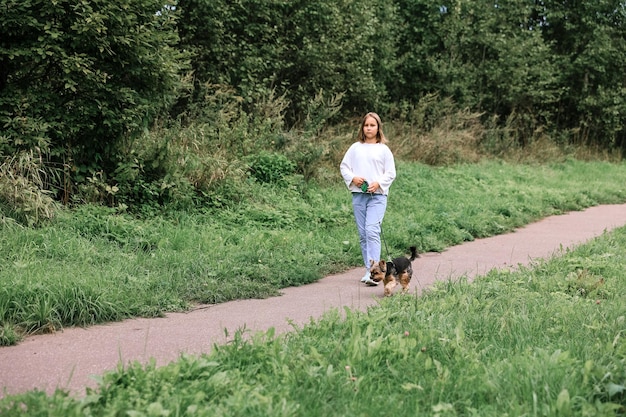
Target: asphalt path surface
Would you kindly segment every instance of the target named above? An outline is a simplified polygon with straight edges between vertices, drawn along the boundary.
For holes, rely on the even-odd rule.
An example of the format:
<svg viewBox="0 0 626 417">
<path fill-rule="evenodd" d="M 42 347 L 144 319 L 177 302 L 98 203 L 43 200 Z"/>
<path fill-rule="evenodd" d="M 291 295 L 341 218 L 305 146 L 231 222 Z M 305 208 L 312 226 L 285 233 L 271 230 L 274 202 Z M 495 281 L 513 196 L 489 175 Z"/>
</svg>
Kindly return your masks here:
<svg viewBox="0 0 626 417">
<path fill-rule="evenodd" d="M 280 296 L 259 300 L 244 300 L 200 307 L 189 312 L 167 314 L 165 318 L 135 319 L 84 328 L 69 328 L 50 334 L 30 336 L 15 346 L 0 347 L 0 397 L 35 390 L 51 393 L 58 389 L 66 390 L 78 397 L 85 395 L 85 387 L 97 387 L 96 376 L 131 362 L 146 363 L 152 359 L 160 366 L 176 360 L 183 354 L 209 353 L 214 345 L 224 343 L 238 330 L 244 330 L 252 334 L 274 328 L 277 333 L 289 332 L 294 326 L 302 326 L 332 309 L 347 307 L 363 310 L 379 301 L 383 293 L 382 285 L 370 288 L 359 282 L 364 269 L 354 269 L 342 273 L 329 276 L 309 285 L 284 289 Z M 470 279 L 485 274 L 493 269 L 513 269 L 521 265 L 529 265 L 536 259 L 552 257 L 615 228 L 626 225 L 626 205 L 602 205 L 582 211 L 553 216 L 506 234 L 465 243 L 449 248 L 441 253 L 427 253 L 413 261 L 414 276 L 410 292 L 420 292 L 438 280 L 454 279 L 465 276 Z M 395 257 L 403 254 L 390 254 Z"/>
</svg>

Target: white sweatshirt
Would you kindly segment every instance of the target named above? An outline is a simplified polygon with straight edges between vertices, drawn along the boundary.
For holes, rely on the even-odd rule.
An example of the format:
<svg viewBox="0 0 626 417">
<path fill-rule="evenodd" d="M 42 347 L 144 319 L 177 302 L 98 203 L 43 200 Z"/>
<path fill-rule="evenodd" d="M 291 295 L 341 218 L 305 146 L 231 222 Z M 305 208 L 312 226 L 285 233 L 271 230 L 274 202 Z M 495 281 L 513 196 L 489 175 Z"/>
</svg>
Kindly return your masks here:
<svg viewBox="0 0 626 417">
<path fill-rule="evenodd" d="M 379 143 L 370 143 L 355 142 L 350 147 L 344 156 L 340 166 L 340 171 L 346 185 L 351 192 L 362 192 L 360 188 L 351 183 L 353 178 L 357 176 L 365 178 L 368 183 L 378 182 L 381 188 L 375 193 L 388 195 L 390 187 L 396 176 L 395 164 L 392 152 L 387 145 Z"/>
</svg>

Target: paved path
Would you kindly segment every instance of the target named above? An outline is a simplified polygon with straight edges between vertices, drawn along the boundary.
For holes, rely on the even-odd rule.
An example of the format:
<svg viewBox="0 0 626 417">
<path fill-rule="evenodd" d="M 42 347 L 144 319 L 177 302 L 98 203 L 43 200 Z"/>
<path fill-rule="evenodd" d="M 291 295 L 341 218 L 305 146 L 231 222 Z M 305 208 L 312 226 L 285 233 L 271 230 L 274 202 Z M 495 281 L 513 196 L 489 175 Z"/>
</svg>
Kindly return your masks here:
<svg viewBox="0 0 626 417">
<path fill-rule="evenodd" d="M 236 330 L 244 328 L 252 332 L 263 331 L 273 327 L 280 333 L 292 329 L 289 321 L 299 326 L 308 323 L 311 317 L 318 317 L 330 309 L 346 306 L 362 310 L 381 299 L 383 287 L 367 287 L 360 283 L 362 269 L 354 269 L 343 273 L 330 276 L 310 285 L 285 289 L 280 296 L 262 300 L 245 300 L 204 307 L 187 313 L 168 314 L 165 318 L 128 320 L 121 322 L 84 328 L 72 328 L 52 334 L 29 337 L 16 346 L 0 347 L 0 396 L 37 389 L 52 393 L 56 387 L 69 390 L 76 396 L 84 395 L 86 386 L 95 387 L 96 383 L 92 376 L 114 369 L 120 363 L 139 361 L 144 363 L 153 357 L 160 366 L 175 360 L 184 352 L 195 354 L 210 351 L 213 344 L 226 342 L 225 329 L 232 335 Z M 533 259 L 550 257 L 569 247 L 575 246 L 614 228 L 626 225 L 626 205 L 604 205 L 577 212 L 547 218 L 511 233 L 466 243 L 450 248 L 442 253 L 426 253 L 413 262 L 415 275 L 412 289 L 420 291 L 437 280 L 466 276 L 473 278 L 495 268 L 509 268 L 529 264 Z"/>
</svg>

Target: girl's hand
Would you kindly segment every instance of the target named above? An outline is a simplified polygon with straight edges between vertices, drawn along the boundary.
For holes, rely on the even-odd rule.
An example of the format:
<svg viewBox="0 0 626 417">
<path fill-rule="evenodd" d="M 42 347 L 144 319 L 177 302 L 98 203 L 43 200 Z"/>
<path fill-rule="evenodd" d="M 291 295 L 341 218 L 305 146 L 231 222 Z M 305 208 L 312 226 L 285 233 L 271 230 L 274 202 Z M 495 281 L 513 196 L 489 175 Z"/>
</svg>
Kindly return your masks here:
<svg viewBox="0 0 626 417">
<path fill-rule="evenodd" d="M 373 193 L 377 191 L 380 187 L 380 186 L 378 182 L 374 182 L 370 184 L 367 190 L 369 193 Z"/>
<path fill-rule="evenodd" d="M 356 177 L 356 176 L 352 179 L 352 183 L 358 187 L 361 187 L 365 180 L 365 178 L 361 177 Z"/>
</svg>

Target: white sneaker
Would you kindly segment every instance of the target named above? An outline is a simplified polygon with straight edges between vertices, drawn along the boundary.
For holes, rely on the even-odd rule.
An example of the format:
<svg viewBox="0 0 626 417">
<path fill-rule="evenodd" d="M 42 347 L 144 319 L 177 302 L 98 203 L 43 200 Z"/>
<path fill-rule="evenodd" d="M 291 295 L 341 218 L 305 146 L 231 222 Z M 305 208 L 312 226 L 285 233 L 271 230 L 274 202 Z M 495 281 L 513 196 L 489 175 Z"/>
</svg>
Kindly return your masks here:
<svg viewBox="0 0 626 417">
<path fill-rule="evenodd" d="M 364 283 L 369 286 L 376 286 L 379 284 L 375 281 L 371 280 L 371 276 L 369 271 L 361 278 L 360 282 Z"/>
<path fill-rule="evenodd" d="M 378 282 L 372 280 L 368 277 L 366 281 L 363 282 L 368 286 L 377 286 L 378 284 Z"/>
</svg>

